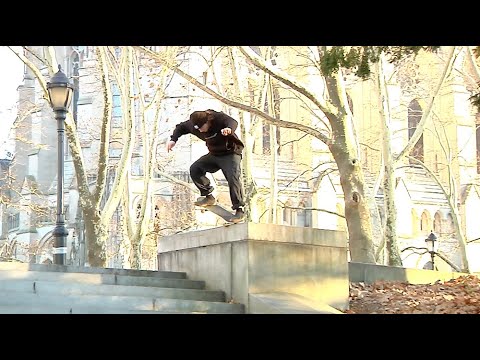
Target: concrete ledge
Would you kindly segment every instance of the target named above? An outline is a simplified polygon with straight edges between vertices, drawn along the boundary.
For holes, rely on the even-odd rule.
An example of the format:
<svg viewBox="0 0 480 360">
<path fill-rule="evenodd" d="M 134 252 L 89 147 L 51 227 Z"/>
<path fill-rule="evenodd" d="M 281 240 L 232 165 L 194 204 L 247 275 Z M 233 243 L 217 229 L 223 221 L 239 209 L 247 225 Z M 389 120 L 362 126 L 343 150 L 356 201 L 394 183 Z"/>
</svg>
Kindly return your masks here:
<svg viewBox="0 0 480 360">
<path fill-rule="evenodd" d="M 230 242 L 242 241 L 246 240 L 301 244 L 308 245 L 317 245 L 337 247 L 346 247 L 346 238 L 344 232 L 329 230 L 325 230 L 303 227 L 297 227 L 267 224 L 247 223 L 240 223 L 225 227 L 223 226 L 209 229 L 194 231 L 163 237 L 159 239 L 158 246 L 158 253 L 208 246 Z"/>
<path fill-rule="evenodd" d="M 382 265 L 351 262 L 349 264 L 349 281 L 357 283 L 360 282 L 371 283 L 382 280 L 387 281 L 394 281 L 407 282 L 411 284 L 426 284 L 433 283 L 437 281 L 446 281 L 466 275 L 467 273 L 438 271 L 399 267 L 397 267 Z"/>
<path fill-rule="evenodd" d="M 347 247 L 345 232 L 301 227 L 267 224 L 244 223 L 229 226 L 189 232 L 160 238 L 158 242 L 158 261 L 159 271 L 187 272 L 189 278 L 205 281 L 206 289 L 225 291 L 227 301 L 245 304 L 249 313 L 249 294 L 286 293 L 298 295 L 317 303 L 323 303 L 337 309 L 343 310 L 348 308 L 349 289 Z"/>
</svg>

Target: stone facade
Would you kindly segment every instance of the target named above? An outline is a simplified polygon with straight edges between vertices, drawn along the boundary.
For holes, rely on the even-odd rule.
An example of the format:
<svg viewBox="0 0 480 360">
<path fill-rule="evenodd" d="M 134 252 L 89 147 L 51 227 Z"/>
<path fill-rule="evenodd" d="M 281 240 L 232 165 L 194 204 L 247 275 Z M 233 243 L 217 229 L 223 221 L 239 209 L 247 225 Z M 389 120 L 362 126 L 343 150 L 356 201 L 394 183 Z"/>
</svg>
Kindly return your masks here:
<svg viewBox="0 0 480 360">
<path fill-rule="evenodd" d="M 246 139 L 250 170 L 259 191 L 250 204 L 250 222 L 267 223 L 345 231 L 346 225 L 343 216 L 343 196 L 337 173 L 331 170 L 331 156 L 325 144 L 296 130 L 268 126 L 248 114 L 242 114 L 242 123 L 253 135 L 251 139 Z M 451 175 L 457 191 L 462 228 L 469 242 L 479 237 L 474 211 L 480 204 L 478 185 L 478 115 L 468 100 L 472 85 L 467 75 L 469 70 L 465 56 L 462 52 L 455 63 L 454 70 L 440 91 L 423 136 L 423 155 L 426 164 L 444 185 L 448 185 Z M 30 142 L 15 141 L 15 162 L 11 169 L 15 174 L 15 188 L 22 189 L 24 203 L 37 203 L 54 216 L 56 185 L 56 126 L 51 109 L 42 98 L 42 91 L 33 74 L 27 71 L 22 85 L 19 89 L 19 112 L 33 102 L 40 108 L 15 127 L 15 136 L 27 138 Z M 455 244 L 450 211 L 441 188 L 422 169 L 409 167 L 406 160 L 396 172 L 396 204 L 401 250 L 414 244 L 423 244 L 430 231 L 435 231 L 453 263 L 459 265 L 458 246 L 446 244 Z M 167 88 L 158 136 L 157 160 L 161 162 L 163 170 L 189 183 L 188 169 L 191 162 L 206 151 L 205 146 L 194 138 L 186 136 L 179 141 L 173 153 L 166 154 L 163 146 L 175 124 L 186 119 L 191 111 L 210 108 L 225 111 L 240 120 L 240 111 L 224 105 L 175 74 Z M 436 54 L 422 54 L 414 61 L 397 68 L 389 86 L 391 114 L 392 149 L 397 153 L 407 144 L 409 129 L 423 111 L 442 71 L 447 47 Z M 361 157 L 372 198 L 375 243 L 380 245 L 383 198 L 381 185 L 374 195 L 376 177 L 380 170 L 381 128 L 377 94 L 371 81 L 362 81 L 346 75 L 346 85 L 359 139 Z M 85 159 L 95 159 L 98 145 L 94 120 L 102 113 L 103 103 L 96 66 L 94 47 L 57 47 L 57 59 L 72 79 L 77 79 L 78 93 L 74 106 L 80 142 Z M 196 211 L 189 204 L 198 194 L 176 185 L 157 174 L 154 181 L 152 213 L 163 221 L 178 227 L 171 215 L 172 209 L 193 223 L 188 229 L 202 229 L 220 224 L 217 218 Z M 35 222 L 40 216 L 25 210 L 2 206 L 2 238 L 26 244 L 48 244 L 55 220 Z M 69 254 L 76 253 L 70 260 L 82 263 L 83 234 L 81 213 L 78 209 L 78 194 L 71 158 L 67 150 L 65 169 L 65 203 L 68 208 Z M 213 88 L 221 84 L 226 94 L 235 90 L 227 75 L 225 55 L 212 62 L 217 78 L 207 74 L 205 62 L 196 53 L 208 58 L 211 48 L 196 46 L 182 56 L 182 69 L 204 84 Z M 307 124 L 322 123 L 283 87 L 272 90 L 271 102 L 281 118 Z M 276 64 L 298 78 L 308 81 L 312 88 L 320 92 L 324 84 L 315 79 L 297 54 L 306 49 L 277 47 Z M 143 193 L 142 141 L 138 138 L 132 161 L 130 209 L 136 209 Z M 221 202 L 229 203 L 227 187 L 221 172 L 211 177 L 217 183 L 216 194 Z M 402 252 L 402 257 L 408 265 L 423 268 L 429 260 L 428 254 L 419 256 Z M 258 84 L 261 79 L 240 61 L 240 78 Z M 114 107 L 112 135 L 121 137 L 121 111 Z M 117 218 L 112 224 L 112 243 L 119 244 L 122 236 Z M 123 151 L 119 142 L 112 142 L 110 157 L 114 160 Z M 270 209 L 271 191 L 275 186 L 279 191 L 276 209 Z M 115 267 L 122 267 L 122 256 L 116 256 L 109 265 Z M 95 174 L 95 161 L 86 161 L 88 173 Z M 17 227 L 8 224 L 9 217 L 19 216 Z M 32 260 L 39 262 L 49 260 L 47 251 L 43 256 Z M 480 267 L 472 256 L 471 268 L 476 269 Z M 39 188 L 42 196 L 34 195 L 33 188 Z M 145 69 L 145 86 L 151 77 Z M 271 167 L 278 169 L 272 178 Z M 468 245 L 474 252 L 475 241 Z M 27 255 L 21 260 L 32 261 Z M 272 149 L 279 154 L 272 157 Z M 156 264 L 152 263 L 147 266 L 156 268 Z M 448 152 L 444 150 L 448 139 Z"/>
</svg>

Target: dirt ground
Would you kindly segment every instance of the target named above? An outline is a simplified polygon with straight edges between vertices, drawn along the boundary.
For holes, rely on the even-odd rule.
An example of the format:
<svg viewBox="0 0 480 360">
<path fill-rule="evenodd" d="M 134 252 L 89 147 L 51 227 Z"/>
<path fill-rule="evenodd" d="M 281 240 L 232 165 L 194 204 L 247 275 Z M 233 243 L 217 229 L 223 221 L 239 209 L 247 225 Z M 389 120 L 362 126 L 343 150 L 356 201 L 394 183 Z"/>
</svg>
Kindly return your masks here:
<svg viewBox="0 0 480 360">
<path fill-rule="evenodd" d="M 350 283 L 350 295 L 349 310 L 345 310 L 345 314 L 480 314 L 480 279 L 473 275 L 467 275 L 444 282 L 437 282 L 433 284 L 414 285 L 400 282 L 381 281 L 373 284 L 355 283 Z"/>
</svg>

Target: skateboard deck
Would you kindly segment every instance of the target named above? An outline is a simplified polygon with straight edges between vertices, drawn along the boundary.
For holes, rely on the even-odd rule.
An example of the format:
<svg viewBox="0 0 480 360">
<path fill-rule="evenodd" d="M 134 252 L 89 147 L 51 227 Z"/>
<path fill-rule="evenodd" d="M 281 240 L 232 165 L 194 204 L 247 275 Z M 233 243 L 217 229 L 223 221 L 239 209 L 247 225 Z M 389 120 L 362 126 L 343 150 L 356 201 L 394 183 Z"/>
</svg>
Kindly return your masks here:
<svg viewBox="0 0 480 360">
<path fill-rule="evenodd" d="M 229 221 L 230 219 L 234 214 L 218 204 L 213 204 L 215 205 L 199 206 L 202 212 L 207 210 L 215 214 L 220 217 L 228 223 L 224 225 L 232 225 L 236 223 L 234 223 Z"/>
</svg>

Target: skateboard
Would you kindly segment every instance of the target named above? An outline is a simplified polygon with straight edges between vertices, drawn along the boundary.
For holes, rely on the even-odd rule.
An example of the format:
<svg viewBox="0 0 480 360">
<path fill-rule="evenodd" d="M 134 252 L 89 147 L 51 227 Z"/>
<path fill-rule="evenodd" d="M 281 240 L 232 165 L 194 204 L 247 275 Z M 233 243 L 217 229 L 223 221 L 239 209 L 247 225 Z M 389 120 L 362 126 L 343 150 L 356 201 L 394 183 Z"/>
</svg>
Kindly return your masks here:
<svg viewBox="0 0 480 360">
<path fill-rule="evenodd" d="M 237 224 L 233 222 L 228 221 L 234 214 L 218 204 L 213 204 L 215 205 L 199 206 L 198 207 L 202 212 L 207 211 L 207 210 L 215 214 L 223 219 L 227 223 L 223 225 L 225 226 Z M 237 223 L 239 223 L 243 222 L 244 220 L 241 221 Z"/>
</svg>

